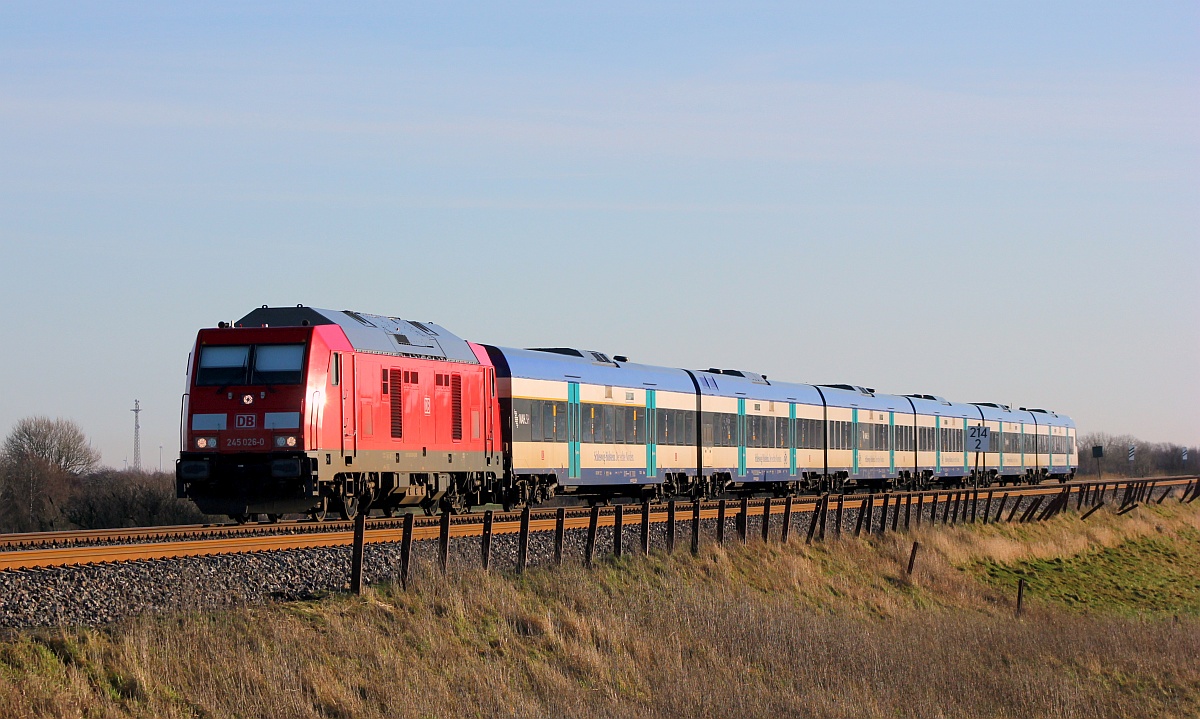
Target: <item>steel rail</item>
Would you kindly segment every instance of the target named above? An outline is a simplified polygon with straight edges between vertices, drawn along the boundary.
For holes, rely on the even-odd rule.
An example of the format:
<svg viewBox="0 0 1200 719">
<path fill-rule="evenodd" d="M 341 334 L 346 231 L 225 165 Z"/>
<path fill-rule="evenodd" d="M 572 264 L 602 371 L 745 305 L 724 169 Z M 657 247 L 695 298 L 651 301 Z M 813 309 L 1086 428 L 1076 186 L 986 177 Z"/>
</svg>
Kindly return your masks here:
<svg viewBox="0 0 1200 719">
<path fill-rule="evenodd" d="M 0 571 L 228 554 L 347 546 L 354 540 L 350 522 L 321 523 L 301 523 L 254 525 L 250 533 L 195 538 L 194 534 L 225 527 L 246 529 L 242 525 L 193 526 L 158 529 L 100 530 L 79 533 L 57 532 L 48 534 L 161 539 L 166 536 L 177 537 L 171 541 L 156 541 L 0 551 Z M 1026 485 L 981 489 L 966 488 L 925 491 L 843 495 L 842 508 L 860 510 L 872 500 L 872 510 L 887 503 L 899 507 L 907 497 L 948 497 L 957 493 L 1004 494 L 1021 497 L 1057 495 L 1066 490 L 1073 497 L 1086 488 L 1104 485 L 1112 489 L 1153 482 L 1155 489 L 1190 485 L 1198 477 L 1193 475 L 1096 482 L 1075 482 L 1053 485 Z M 402 541 L 402 518 L 385 518 L 369 521 L 365 538 L 367 544 Z M 449 527 L 449 537 L 482 536 L 483 513 L 454 515 Z M 493 512 L 493 534 L 519 533 L 521 511 Z M 553 531 L 556 527 L 556 508 L 531 510 L 529 532 Z M 439 517 L 418 517 L 414 523 L 413 540 L 437 539 L 440 533 Z M 569 508 L 565 513 L 564 529 L 586 529 L 590 522 L 590 508 Z M 794 496 L 791 511 L 795 514 L 814 512 L 823 498 L 817 495 Z M 711 520 L 719 517 L 720 501 L 701 501 L 700 519 Z M 650 523 L 668 522 L 668 503 L 650 505 Z M 614 506 L 600 508 L 598 527 L 614 526 Z M 748 517 L 763 517 L 765 499 L 747 500 Z M 690 522 L 692 502 L 677 502 L 677 522 Z M 640 511 L 623 512 L 623 525 L 638 526 L 642 520 Z M 784 501 L 771 501 L 769 516 L 783 515 L 786 510 Z M 740 501 L 727 502 L 726 517 L 736 516 L 740 511 Z M 314 531 L 278 531 L 300 527 Z"/>
</svg>

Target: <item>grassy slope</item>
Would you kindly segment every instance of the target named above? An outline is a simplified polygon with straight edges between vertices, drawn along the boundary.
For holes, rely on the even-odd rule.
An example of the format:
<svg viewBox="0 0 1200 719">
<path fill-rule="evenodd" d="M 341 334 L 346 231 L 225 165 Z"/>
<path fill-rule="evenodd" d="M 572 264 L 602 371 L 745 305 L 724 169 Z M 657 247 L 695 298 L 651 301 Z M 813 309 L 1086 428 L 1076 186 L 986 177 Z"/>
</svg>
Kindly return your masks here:
<svg viewBox="0 0 1200 719">
<path fill-rule="evenodd" d="M 695 716 L 1078 716 L 1195 716 L 1200 713 L 1200 619 L 1195 618 L 1200 508 L 1168 504 L 1116 519 L 1104 511 L 1081 524 L 1073 515 L 1038 525 L 975 526 L 914 533 L 923 545 L 913 578 L 903 574 L 911 537 L 895 536 L 812 545 L 704 546 L 700 555 L 631 557 L 588 571 L 578 567 L 532 572 L 521 578 L 463 570 L 444 580 L 422 571 L 412 592 L 380 587 L 367 599 L 345 597 L 172 618 L 144 618 L 104 630 L 71 629 L 22 632 L 0 643 L 0 716 Z M 1011 617 L 1016 572 L 1035 573 L 1029 612 L 1019 621 Z M 1117 586 L 1138 591 L 1103 589 L 1110 573 L 1119 574 Z"/>
</svg>

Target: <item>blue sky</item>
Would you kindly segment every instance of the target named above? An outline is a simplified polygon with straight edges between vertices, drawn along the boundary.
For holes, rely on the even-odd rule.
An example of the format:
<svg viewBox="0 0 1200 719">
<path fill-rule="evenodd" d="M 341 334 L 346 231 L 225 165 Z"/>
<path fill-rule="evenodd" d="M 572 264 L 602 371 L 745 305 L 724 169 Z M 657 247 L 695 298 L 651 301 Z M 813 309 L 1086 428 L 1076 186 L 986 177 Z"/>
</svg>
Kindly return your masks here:
<svg viewBox="0 0 1200 719">
<path fill-rule="evenodd" d="M 436 321 L 470 339 L 508 345 L 575 345 L 670 365 L 739 367 L 799 381 L 859 383 L 894 392 L 932 392 L 958 399 L 1050 407 L 1073 415 L 1083 431 L 1129 432 L 1154 441 L 1199 442 L 1200 359 L 1200 8 L 1194 3 L 789 4 L 387 5 L 332 9 L 298 3 L 207 5 L 37 3 L 0 5 L 0 299 L 5 307 L 0 432 L 28 414 L 74 417 L 116 467 L 132 454 L 131 401 L 142 400 L 144 464 L 175 454 L 184 365 L 195 331 L 265 303 L 350 308 Z"/>
</svg>

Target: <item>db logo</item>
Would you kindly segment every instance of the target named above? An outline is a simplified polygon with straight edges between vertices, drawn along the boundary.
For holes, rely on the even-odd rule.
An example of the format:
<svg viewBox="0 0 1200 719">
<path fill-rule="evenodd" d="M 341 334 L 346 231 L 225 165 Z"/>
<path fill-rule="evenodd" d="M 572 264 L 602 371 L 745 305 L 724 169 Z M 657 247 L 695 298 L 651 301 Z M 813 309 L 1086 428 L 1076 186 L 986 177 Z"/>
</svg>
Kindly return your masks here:
<svg viewBox="0 0 1200 719">
<path fill-rule="evenodd" d="M 250 414 L 241 414 L 235 416 L 235 427 L 239 429 L 251 429 L 256 427 L 256 415 Z"/>
</svg>

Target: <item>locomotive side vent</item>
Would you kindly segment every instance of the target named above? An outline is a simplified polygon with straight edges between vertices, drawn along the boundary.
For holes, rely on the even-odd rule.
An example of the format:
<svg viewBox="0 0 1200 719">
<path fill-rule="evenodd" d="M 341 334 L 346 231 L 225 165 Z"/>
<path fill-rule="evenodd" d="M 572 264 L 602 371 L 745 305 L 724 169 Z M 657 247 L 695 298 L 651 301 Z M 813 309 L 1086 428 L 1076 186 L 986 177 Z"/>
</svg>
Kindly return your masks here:
<svg viewBox="0 0 1200 719">
<path fill-rule="evenodd" d="M 390 370 L 390 403 L 391 437 L 395 439 L 403 439 L 403 409 L 402 374 L 401 370 Z"/>
<path fill-rule="evenodd" d="M 461 374 L 452 374 L 451 379 L 452 423 L 452 439 L 455 441 L 461 441 L 463 436 L 462 391 Z"/>
</svg>

